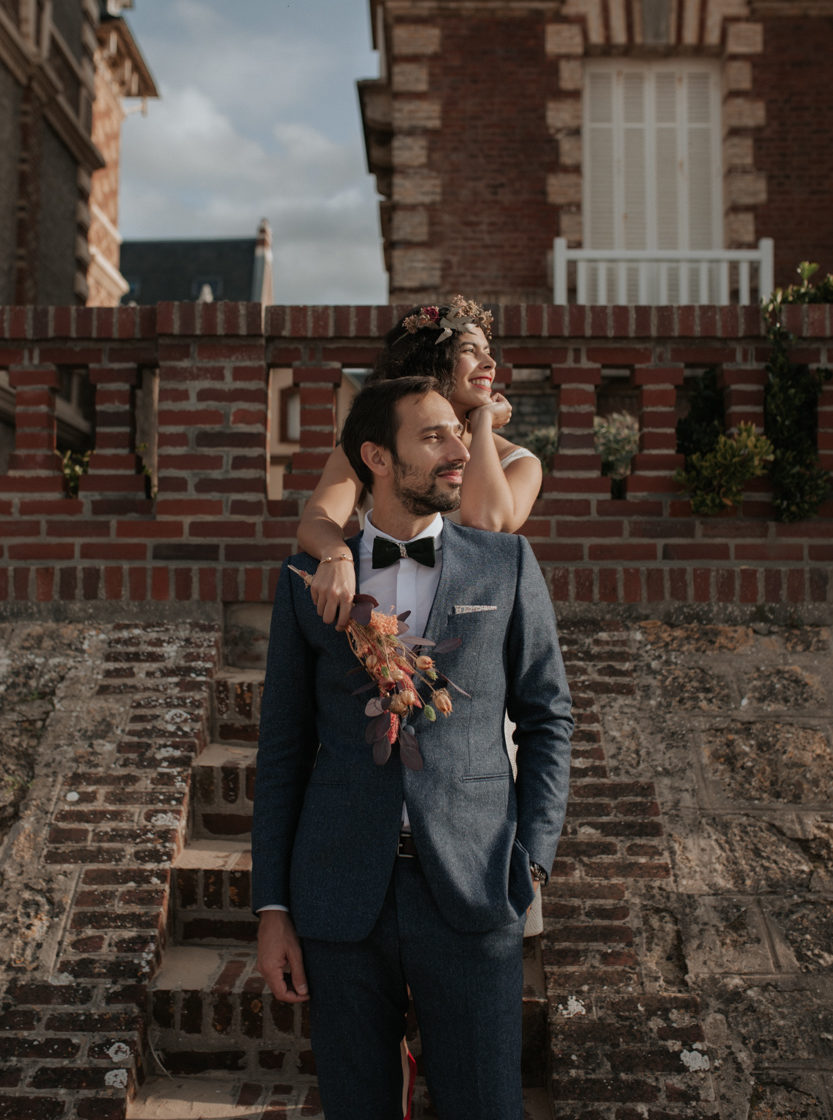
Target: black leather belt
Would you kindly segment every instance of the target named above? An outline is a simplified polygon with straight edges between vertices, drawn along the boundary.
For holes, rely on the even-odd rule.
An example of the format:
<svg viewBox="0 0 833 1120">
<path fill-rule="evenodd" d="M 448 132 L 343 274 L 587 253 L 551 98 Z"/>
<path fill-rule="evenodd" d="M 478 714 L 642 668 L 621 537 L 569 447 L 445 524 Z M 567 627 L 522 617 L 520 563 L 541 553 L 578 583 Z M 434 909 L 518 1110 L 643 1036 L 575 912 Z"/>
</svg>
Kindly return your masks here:
<svg viewBox="0 0 833 1120">
<path fill-rule="evenodd" d="M 400 832 L 397 851 L 397 856 L 404 858 L 413 859 L 417 858 L 418 854 L 412 833 L 408 832 Z"/>
</svg>

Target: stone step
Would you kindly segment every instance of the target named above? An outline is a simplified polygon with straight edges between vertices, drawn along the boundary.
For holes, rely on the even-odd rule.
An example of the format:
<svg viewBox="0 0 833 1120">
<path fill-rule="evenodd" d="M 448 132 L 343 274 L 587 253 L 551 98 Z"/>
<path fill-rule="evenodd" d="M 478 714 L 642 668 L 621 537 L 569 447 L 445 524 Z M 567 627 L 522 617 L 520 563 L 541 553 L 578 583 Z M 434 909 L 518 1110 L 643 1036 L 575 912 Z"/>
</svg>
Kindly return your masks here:
<svg viewBox="0 0 833 1120">
<path fill-rule="evenodd" d="M 196 942 L 205 945 L 251 944 L 257 938 L 257 920 L 251 911 L 251 852 L 248 840 L 194 838 L 176 857 L 172 867 L 173 885 L 172 904 L 174 941 L 179 944 Z"/>
<path fill-rule="evenodd" d="M 257 970 L 254 947 L 171 946 L 166 952 L 160 968 L 150 987 L 150 1031 L 154 1055 L 166 1073 L 177 1076 L 223 1071 L 255 1078 L 279 1070 L 282 1078 L 314 1074 L 314 1061 L 310 1050 L 307 1005 L 285 1005 L 275 1000 Z M 524 955 L 523 1029 L 524 1033 L 522 1071 L 525 1086 L 541 1088 L 548 1083 L 547 1059 L 549 1051 L 546 992 L 538 938 L 526 941 Z M 420 1047 L 413 1014 L 409 1018 L 408 1040 L 419 1062 Z"/>
<path fill-rule="evenodd" d="M 250 836 L 255 773 L 256 748 L 252 745 L 211 742 L 195 760 L 193 774 L 192 817 L 192 833 L 197 838 L 246 838 Z"/>
<path fill-rule="evenodd" d="M 160 968 L 150 987 L 150 1032 L 155 1057 L 165 1072 L 176 1076 L 225 1071 L 252 1077 L 262 1076 L 269 1071 L 281 1071 L 281 1075 L 314 1074 L 309 1038 L 307 1009 L 304 1005 L 285 1005 L 275 1001 L 257 970 L 254 948 L 212 948 L 200 946 L 172 946 L 165 953 Z"/>
<path fill-rule="evenodd" d="M 216 674 L 212 683 L 215 735 L 218 741 L 254 745 L 257 741 L 264 674 L 262 669 L 247 669 L 223 667 Z"/>
<path fill-rule="evenodd" d="M 307 1120 L 323 1120 L 315 1077 L 295 1076 L 290 1083 L 276 1076 L 259 1080 L 229 1075 L 215 1075 L 199 1077 L 180 1077 L 152 1076 L 147 1079 L 132 1102 L 127 1107 L 126 1120 L 270 1120 L 277 1117 L 303 1117 Z"/>
<path fill-rule="evenodd" d="M 324 1120 L 315 1079 L 308 1076 L 295 1075 L 290 1085 L 286 1078 L 271 1077 L 255 1079 L 229 1075 L 217 1075 L 209 1077 L 174 1078 L 155 1076 L 148 1078 L 133 1101 L 128 1106 L 125 1120 L 274 1120 L 278 1117 Z M 542 1088 L 526 1088 L 524 1092 L 524 1120 L 552 1120 L 553 1112 L 548 1091 Z M 431 1120 L 437 1116 L 431 1106 L 422 1080 L 418 1079 L 414 1095 L 412 1114 L 413 1120 Z"/>
</svg>

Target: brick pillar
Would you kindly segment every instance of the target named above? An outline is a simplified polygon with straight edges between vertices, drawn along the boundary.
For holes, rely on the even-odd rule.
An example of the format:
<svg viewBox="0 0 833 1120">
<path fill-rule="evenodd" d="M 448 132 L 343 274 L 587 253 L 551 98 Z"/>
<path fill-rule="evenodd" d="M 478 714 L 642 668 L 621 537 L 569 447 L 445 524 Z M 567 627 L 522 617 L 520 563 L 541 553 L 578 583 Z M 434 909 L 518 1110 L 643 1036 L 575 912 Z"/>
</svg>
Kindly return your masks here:
<svg viewBox="0 0 833 1120">
<path fill-rule="evenodd" d="M 764 430 L 764 396 L 767 377 L 766 370 L 760 367 L 752 368 L 730 368 L 724 367 L 721 373 L 720 382 L 724 390 L 725 400 L 726 431 L 735 433 L 741 422 L 752 422 L 760 433 Z"/>
<path fill-rule="evenodd" d="M 103 512 L 96 508 L 95 497 L 138 499 L 141 504 L 130 510 L 125 506 L 123 512 L 150 512 L 145 497 L 146 483 L 135 447 L 135 406 L 134 391 L 139 379 L 139 371 L 135 363 L 91 366 L 89 370 L 90 381 L 95 387 L 95 447 L 91 455 L 87 474 L 80 479 L 79 496 L 89 500 L 92 507 L 91 512 Z"/>
<path fill-rule="evenodd" d="M 544 493 L 577 494 L 609 494 L 610 480 L 601 476 L 600 460 L 594 449 L 593 420 L 596 413 L 596 393 L 601 381 L 601 368 L 595 366 L 554 366 L 551 374 L 553 384 L 559 386 L 559 450 L 553 458 L 551 475 L 544 477 Z"/>
<path fill-rule="evenodd" d="M 308 496 L 317 485 L 322 469 L 335 445 L 336 437 L 336 391 L 343 377 L 340 363 L 301 364 L 296 362 L 293 366 L 293 384 L 300 390 L 300 450 L 292 454 L 292 469 L 284 475 L 284 495 Z"/>
<path fill-rule="evenodd" d="M 818 426 L 817 443 L 821 467 L 829 471 L 833 471 L 833 382 L 828 381 L 823 384 L 818 403 Z"/>
<path fill-rule="evenodd" d="M 513 365 L 498 365 L 495 369 L 495 374 L 492 389 L 505 395 L 509 392 L 512 384 Z"/>
<path fill-rule="evenodd" d="M 157 515 L 218 517 L 217 532 L 221 538 L 223 518 L 237 514 L 233 507 L 237 499 L 265 501 L 268 460 L 266 378 L 260 304 L 159 304 L 158 494 Z M 257 505 L 262 514 L 266 505 Z"/>
<path fill-rule="evenodd" d="M 633 458 L 627 484 L 628 495 L 647 492 L 662 493 L 675 492 L 672 476 L 676 469 L 684 465 L 684 457 L 676 452 L 676 392 L 683 382 L 684 371 L 682 366 L 672 366 L 660 369 L 641 367 L 634 368 L 633 381 L 640 390 L 640 450 Z"/>
<path fill-rule="evenodd" d="M 51 493 L 62 492 L 64 483 L 60 459 L 56 450 L 56 394 L 60 384 L 58 371 L 52 364 L 37 366 L 10 366 L 9 371 L 9 383 L 15 390 L 15 449 L 10 458 L 6 490 L 15 488 L 14 476 L 27 476 L 24 490 Z"/>
<path fill-rule="evenodd" d="M 207 594 L 235 602 L 243 596 L 249 563 L 259 582 L 273 553 L 259 541 L 260 526 L 266 513 L 267 441 L 266 373 L 261 305 L 231 302 L 207 304 L 163 303 L 157 308 L 159 336 L 158 455 L 158 486 L 151 552 L 152 594 L 154 598 L 190 599 L 196 580 Z M 134 526 L 122 525 L 123 534 L 134 532 Z"/>
</svg>

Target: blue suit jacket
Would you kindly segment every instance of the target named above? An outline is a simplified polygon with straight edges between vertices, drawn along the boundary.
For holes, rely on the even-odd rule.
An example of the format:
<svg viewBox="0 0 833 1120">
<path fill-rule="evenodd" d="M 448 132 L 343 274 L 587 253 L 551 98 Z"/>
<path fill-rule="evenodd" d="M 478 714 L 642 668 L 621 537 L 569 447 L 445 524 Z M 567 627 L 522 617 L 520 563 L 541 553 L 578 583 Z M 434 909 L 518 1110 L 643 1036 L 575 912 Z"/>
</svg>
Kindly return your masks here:
<svg viewBox="0 0 833 1120">
<path fill-rule="evenodd" d="M 365 738 L 367 693 L 350 695 L 368 679 L 352 653 L 346 636 L 320 621 L 303 580 L 283 567 L 273 610 L 260 729 L 253 822 L 253 910 L 272 903 L 287 904 L 299 935 L 338 941 L 360 940 L 369 934 L 380 911 L 393 869 L 404 797 L 424 874 L 447 922 L 461 931 L 485 931 L 518 919 L 533 898 L 529 861 L 551 868 L 563 822 L 568 789 L 572 709 L 550 599 L 533 551 L 524 537 L 467 529 L 446 521 L 443 532 L 443 571 L 424 634 L 435 641 L 459 635 L 462 646 L 437 658 L 439 670 L 471 694 L 471 700 L 454 693 L 454 713 L 431 724 L 420 713 L 414 723 L 424 761 L 423 771 L 405 770 L 395 753 L 384 766 L 376 766 Z M 518 775 L 514 782 L 504 738 L 504 709 L 516 725 Z M 312 573 L 317 561 L 303 553 L 289 561 Z M 358 537 L 348 542 L 356 557 Z"/>
</svg>

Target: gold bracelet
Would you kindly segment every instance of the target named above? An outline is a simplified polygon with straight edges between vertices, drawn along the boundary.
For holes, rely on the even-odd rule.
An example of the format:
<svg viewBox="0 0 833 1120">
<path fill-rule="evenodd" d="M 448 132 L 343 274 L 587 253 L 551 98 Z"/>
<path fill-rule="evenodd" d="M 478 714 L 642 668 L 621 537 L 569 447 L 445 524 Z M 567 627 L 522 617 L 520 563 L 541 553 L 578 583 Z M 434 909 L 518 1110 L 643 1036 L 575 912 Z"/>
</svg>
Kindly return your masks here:
<svg viewBox="0 0 833 1120">
<path fill-rule="evenodd" d="M 352 561 L 353 559 L 352 555 L 332 555 L 323 558 L 318 562 L 321 564 L 338 561 Z"/>
</svg>

